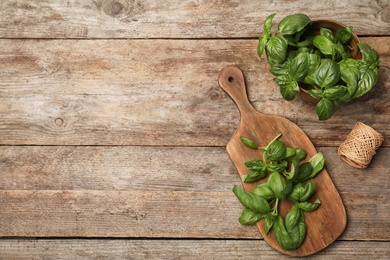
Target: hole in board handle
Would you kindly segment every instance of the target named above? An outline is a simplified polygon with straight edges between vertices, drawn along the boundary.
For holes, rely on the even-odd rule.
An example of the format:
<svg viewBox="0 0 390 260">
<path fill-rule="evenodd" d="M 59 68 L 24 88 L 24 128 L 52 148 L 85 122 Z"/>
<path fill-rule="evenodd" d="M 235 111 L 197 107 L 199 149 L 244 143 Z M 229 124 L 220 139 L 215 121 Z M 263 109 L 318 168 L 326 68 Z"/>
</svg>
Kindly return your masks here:
<svg viewBox="0 0 390 260">
<path fill-rule="evenodd" d="M 229 82 L 232 83 L 236 80 L 235 79 L 233 76 L 229 76 L 228 79 Z"/>
</svg>

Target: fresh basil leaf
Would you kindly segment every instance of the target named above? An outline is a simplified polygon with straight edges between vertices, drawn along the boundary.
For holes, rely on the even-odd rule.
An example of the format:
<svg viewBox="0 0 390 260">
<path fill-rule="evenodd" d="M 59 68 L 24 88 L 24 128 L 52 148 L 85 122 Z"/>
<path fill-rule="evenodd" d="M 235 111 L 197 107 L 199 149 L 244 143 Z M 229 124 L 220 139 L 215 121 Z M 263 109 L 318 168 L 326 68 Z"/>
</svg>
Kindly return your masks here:
<svg viewBox="0 0 390 260">
<path fill-rule="evenodd" d="M 248 169 L 254 171 L 260 171 L 266 169 L 266 163 L 262 160 L 254 159 L 256 160 L 251 160 L 244 163 L 247 168 Z"/>
<path fill-rule="evenodd" d="M 308 92 L 310 95 L 311 96 L 314 98 L 319 99 L 323 98 L 323 91 L 320 89 L 309 89 Z"/>
<path fill-rule="evenodd" d="M 296 154 L 296 150 L 292 148 L 288 147 L 287 147 L 286 151 L 285 158 L 290 158 L 295 156 Z"/>
<path fill-rule="evenodd" d="M 256 195 L 260 196 L 267 200 L 271 200 L 275 198 L 275 195 L 273 191 L 269 188 L 267 183 L 263 183 L 255 187 L 251 192 Z"/>
<path fill-rule="evenodd" d="M 299 167 L 299 159 L 297 158 L 293 158 L 291 161 L 290 170 L 289 172 L 285 172 L 287 180 L 292 180 L 293 182 L 297 179 L 298 175 Z"/>
<path fill-rule="evenodd" d="M 291 201 L 296 202 L 303 202 L 308 200 L 315 191 L 316 190 L 315 185 L 312 181 L 310 181 L 305 184 L 301 183 L 296 183 L 293 187 L 293 188 L 291 192 L 288 196 L 287 198 Z"/>
<path fill-rule="evenodd" d="M 295 151 L 296 153 L 296 157 L 300 160 L 304 160 L 306 157 L 307 153 L 304 149 L 300 148 L 296 148 Z"/>
<path fill-rule="evenodd" d="M 321 153 L 323 152 L 319 152 L 309 159 L 310 164 L 311 164 L 313 169 L 311 174 L 309 178 L 314 178 L 324 167 L 325 163 L 325 159 L 323 154 Z"/>
<path fill-rule="evenodd" d="M 282 35 L 278 34 L 273 36 L 269 39 L 269 40 L 265 48 L 268 60 L 271 65 L 275 64 L 282 63 L 286 60 L 287 54 L 287 48 L 288 46 L 287 41 Z"/>
<path fill-rule="evenodd" d="M 340 69 L 338 64 L 334 61 L 330 59 L 322 59 L 320 64 L 317 70 L 316 71 L 314 79 L 316 84 L 322 88 L 326 88 L 332 86 L 333 86 L 339 81 L 340 75 Z"/>
<path fill-rule="evenodd" d="M 287 167 L 287 163 L 271 163 L 267 165 L 267 168 L 269 172 L 277 171 L 278 172 L 283 172 Z M 282 161 L 285 162 L 287 161 Z"/>
<path fill-rule="evenodd" d="M 300 216 L 298 224 L 291 230 L 290 235 L 291 238 L 294 244 L 293 243 L 293 248 L 295 249 L 299 247 L 303 242 L 305 238 L 306 234 L 306 229 L 307 231 L 304 215 L 303 213 L 300 209 Z"/>
<path fill-rule="evenodd" d="M 255 143 L 251 140 L 242 136 L 240 136 L 240 139 L 243 144 L 251 148 L 256 149 L 257 149 L 257 147 L 256 143 Z"/>
<path fill-rule="evenodd" d="M 361 76 L 359 80 L 357 89 L 354 95 L 354 97 L 359 97 L 365 94 L 369 91 L 376 85 L 378 78 L 379 73 L 378 68 L 374 67 L 362 62 L 359 67 L 360 72 L 360 76 Z"/>
<path fill-rule="evenodd" d="M 274 193 L 276 198 L 281 199 L 285 199 L 286 197 L 285 190 L 288 189 L 288 184 L 286 178 L 281 175 L 280 173 L 276 172 L 272 172 L 268 178 L 267 182 L 268 186 Z"/>
<path fill-rule="evenodd" d="M 242 181 L 246 183 L 255 182 L 265 177 L 267 174 L 266 170 L 261 170 L 263 171 L 252 171 L 248 174 L 246 175 L 242 175 Z"/>
<path fill-rule="evenodd" d="M 307 25 L 311 23 L 311 22 L 310 18 L 306 15 L 304 14 L 298 13 L 296 14 L 288 15 L 279 22 L 278 27 L 279 32 L 286 34 L 294 34 L 304 29 Z"/>
<path fill-rule="evenodd" d="M 379 54 L 367 44 L 365 43 L 357 43 L 358 47 L 363 56 L 364 60 L 370 64 L 375 63 L 379 60 Z"/>
<path fill-rule="evenodd" d="M 360 72 L 358 66 L 359 66 L 357 60 L 351 59 L 348 59 L 344 60 L 339 63 L 341 75 L 340 76 L 343 81 L 347 84 L 348 92 L 350 96 L 354 96 L 358 86 L 358 81 L 360 77 Z"/>
<path fill-rule="evenodd" d="M 308 60 L 309 64 L 307 74 L 309 75 L 315 72 L 319 65 L 321 61 L 321 57 L 315 54 L 309 54 L 308 56 Z"/>
<path fill-rule="evenodd" d="M 279 140 L 276 140 L 271 143 L 270 144 L 265 151 L 265 155 L 266 159 L 272 162 L 275 162 L 283 160 L 285 155 L 286 151 L 287 148 L 285 143 Z"/>
<path fill-rule="evenodd" d="M 321 204 L 320 200 L 317 199 L 314 203 L 306 202 L 302 202 L 298 204 L 299 208 L 303 210 L 303 211 L 310 212 L 311 212 L 317 209 L 320 205 Z"/>
<path fill-rule="evenodd" d="M 273 228 L 275 236 L 276 239 L 279 244 L 283 250 L 288 251 L 294 250 L 300 246 L 303 241 L 305 234 L 306 227 L 304 225 L 304 231 L 302 228 L 302 219 L 299 223 L 296 228 L 294 228 L 293 232 L 289 233 L 286 228 L 285 225 L 284 220 L 282 216 L 278 215 L 276 220 L 274 223 Z M 303 220 L 303 224 L 305 224 L 304 222 Z"/>
<path fill-rule="evenodd" d="M 301 210 L 298 206 L 297 204 L 295 205 L 294 205 L 286 215 L 285 220 L 285 224 L 287 232 L 291 233 L 293 229 L 297 226 L 300 220 L 301 216 Z"/>
<path fill-rule="evenodd" d="M 314 38 L 313 43 L 313 45 L 317 47 L 324 55 L 329 55 L 333 56 L 335 52 L 334 46 L 333 46 L 334 44 L 330 39 L 323 35 L 318 35 Z"/>
<path fill-rule="evenodd" d="M 244 191 L 244 190 L 239 188 L 235 185 L 233 188 L 233 192 L 243 206 L 255 212 L 260 213 L 268 213 L 270 210 L 270 206 L 267 200 L 263 198 L 262 197 L 252 193 Z"/>
<path fill-rule="evenodd" d="M 277 241 L 282 248 L 282 249 L 287 251 L 294 250 L 294 244 L 290 234 L 287 231 L 285 225 L 284 220 L 282 216 L 278 215 L 276 218 L 276 220 L 273 225 L 274 234 Z"/>
<path fill-rule="evenodd" d="M 286 87 L 280 87 L 280 92 L 283 98 L 287 100 L 291 100 L 295 99 L 296 95 L 295 89 L 294 91 L 295 86 L 299 86 L 298 85 L 296 82 L 292 82 L 290 86 Z"/>
<path fill-rule="evenodd" d="M 274 224 L 277 220 L 277 215 L 275 215 L 270 212 L 265 216 L 264 221 L 264 228 L 267 235 L 268 237 L 269 235 L 269 233 L 272 228 Z"/>
<path fill-rule="evenodd" d="M 286 64 L 288 63 L 284 62 L 286 63 L 278 64 L 273 64 L 271 67 L 270 71 L 274 76 L 278 76 L 285 75 L 287 74 Z"/>
<path fill-rule="evenodd" d="M 266 18 L 266 19 L 263 26 L 263 33 L 259 38 L 257 49 L 258 56 L 261 57 L 264 51 L 267 44 L 269 37 L 270 39 L 272 26 L 273 19 L 276 14 L 274 13 L 270 15 Z"/>
<path fill-rule="evenodd" d="M 326 28 L 322 27 L 324 28 L 320 28 L 320 35 L 322 35 L 326 37 L 328 39 L 333 43 L 336 43 L 336 38 L 333 33 L 330 29 Z"/>
<path fill-rule="evenodd" d="M 309 67 L 309 54 L 307 53 L 301 53 L 296 56 L 292 60 L 288 65 L 287 69 L 289 74 L 294 81 L 302 81 L 305 77 L 308 71 Z"/>
<path fill-rule="evenodd" d="M 251 225 L 255 224 L 266 216 L 266 214 L 264 214 L 258 213 L 246 208 L 247 209 L 244 209 L 240 217 L 239 218 L 239 223 L 245 225 Z"/>
<path fill-rule="evenodd" d="M 336 85 L 336 86 L 325 89 L 323 93 L 323 97 L 324 97 L 331 100 L 335 100 L 343 98 L 347 93 L 348 95 L 348 88 L 344 86 L 340 85 Z"/>
<path fill-rule="evenodd" d="M 353 30 L 352 26 L 345 26 L 347 27 L 340 28 L 336 30 L 336 40 L 341 43 L 344 44 L 348 44 L 351 39 L 353 34 Z"/>
<path fill-rule="evenodd" d="M 335 112 L 337 107 L 335 105 L 331 100 L 324 98 L 322 98 L 316 105 L 316 112 L 318 116 L 319 120 L 326 120 L 330 118 L 334 113 Z"/>
<path fill-rule="evenodd" d="M 266 35 L 264 34 L 260 36 L 259 39 L 257 47 L 257 53 L 260 58 L 261 58 L 262 54 L 263 54 L 267 44 L 269 37 Z"/>
<path fill-rule="evenodd" d="M 313 169 L 311 163 L 309 162 L 303 162 L 299 167 L 298 176 L 296 180 L 296 182 L 302 182 L 308 179 L 310 176 Z"/>
</svg>

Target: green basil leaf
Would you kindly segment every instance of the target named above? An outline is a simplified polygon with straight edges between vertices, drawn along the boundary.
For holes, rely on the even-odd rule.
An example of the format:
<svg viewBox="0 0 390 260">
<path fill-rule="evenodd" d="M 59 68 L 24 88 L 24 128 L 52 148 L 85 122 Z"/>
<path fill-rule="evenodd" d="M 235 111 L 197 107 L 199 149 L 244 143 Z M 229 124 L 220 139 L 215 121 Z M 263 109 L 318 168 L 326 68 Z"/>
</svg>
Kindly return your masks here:
<svg viewBox="0 0 390 260">
<path fill-rule="evenodd" d="M 244 163 L 247 168 L 248 169 L 254 171 L 261 171 L 266 169 L 267 168 L 266 163 L 262 160 L 255 159 L 255 160 L 248 161 Z"/>
<path fill-rule="evenodd" d="M 286 151 L 285 158 L 290 158 L 295 156 L 296 154 L 296 149 L 295 149 L 288 147 L 287 147 Z"/>
<path fill-rule="evenodd" d="M 267 173 L 266 169 L 262 169 L 264 170 L 255 171 L 251 171 L 249 174 L 245 175 L 242 176 L 242 181 L 246 183 L 254 182 L 259 180 L 263 178 L 267 175 Z"/>
<path fill-rule="evenodd" d="M 340 75 L 340 69 L 338 64 L 334 61 L 330 59 L 322 59 L 320 64 L 317 70 L 316 71 L 314 79 L 316 84 L 322 88 L 326 88 L 334 85 L 339 81 Z"/>
<path fill-rule="evenodd" d="M 305 238 L 307 229 L 306 227 L 304 215 L 302 211 L 300 209 L 300 216 L 298 224 L 291 230 L 290 235 L 292 242 L 293 240 L 293 246 L 291 246 L 295 249 L 299 247 L 303 242 Z"/>
<path fill-rule="evenodd" d="M 266 18 L 266 19 L 263 26 L 263 33 L 259 38 L 257 49 L 258 56 L 261 57 L 264 51 L 269 38 L 270 38 L 271 34 L 272 25 L 273 19 L 276 14 L 274 13 L 270 15 Z"/>
<path fill-rule="evenodd" d="M 287 180 L 292 180 L 292 181 L 296 180 L 298 176 L 299 166 L 299 159 L 297 158 L 293 158 L 291 161 L 290 170 L 289 172 L 285 172 Z"/>
<path fill-rule="evenodd" d="M 330 29 L 326 28 L 322 27 L 324 28 L 320 28 L 320 35 L 322 35 L 326 37 L 328 39 L 333 43 L 336 43 L 336 38 L 333 33 Z"/>
<path fill-rule="evenodd" d="M 277 172 L 272 172 L 268 178 L 267 182 L 268 186 L 274 193 L 276 198 L 281 199 L 285 199 L 286 197 L 284 190 L 287 188 L 288 184 L 286 178 Z"/>
<path fill-rule="evenodd" d="M 311 181 L 310 181 L 305 184 L 301 183 L 296 183 L 293 187 L 293 188 L 291 192 L 288 196 L 287 198 L 291 201 L 296 202 L 303 202 L 308 200 L 316 190 L 315 184 Z"/>
<path fill-rule="evenodd" d="M 314 203 L 306 202 L 302 202 L 298 204 L 299 208 L 303 210 L 303 211 L 310 212 L 311 212 L 317 209 L 320 205 L 321 204 L 320 200 L 317 199 Z"/>
<path fill-rule="evenodd" d="M 341 61 L 339 65 L 340 65 L 341 79 L 347 84 L 348 92 L 350 96 L 354 96 L 358 86 L 358 81 L 360 77 L 360 72 L 358 66 L 358 61 L 353 59 L 348 59 Z"/>
<path fill-rule="evenodd" d="M 346 27 L 340 28 L 336 30 L 336 40 L 343 44 L 348 44 L 352 37 L 353 33 L 352 26 L 348 26 Z"/>
<path fill-rule="evenodd" d="M 287 46 L 288 48 L 287 40 L 281 35 L 277 34 L 277 35 L 272 36 L 269 40 L 266 46 L 266 52 L 268 60 L 271 65 L 275 64 L 282 63 L 286 60 L 287 54 Z"/>
<path fill-rule="evenodd" d="M 323 91 L 320 89 L 312 89 L 308 90 L 308 92 L 310 95 L 311 96 L 314 98 L 319 99 L 323 98 Z"/>
<path fill-rule="evenodd" d="M 319 118 L 319 120 L 326 120 L 330 118 L 334 113 L 335 112 L 337 107 L 335 105 L 331 100 L 324 98 L 322 98 L 316 105 L 316 112 Z"/>
<path fill-rule="evenodd" d="M 257 147 L 256 143 L 255 143 L 249 139 L 242 136 L 240 136 L 240 139 L 242 143 L 251 148 L 256 149 L 257 149 Z"/>
<path fill-rule="evenodd" d="M 359 80 L 357 89 L 354 95 L 354 97 L 359 97 L 365 94 L 369 91 L 376 85 L 379 75 L 379 73 L 378 68 L 371 66 L 362 63 L 359 68 L 361 76 Z"/>
<path fill-rule="evenodd" d="M 255 224 L 263 218 L 264 218 L 266 214 L 263 214 L 255 212 L 249 209 L 244 209 L 240 217 L 239 218 L 239 223 L 243 224 L 244 225 L 251 225 Z"/>
<path fill-rule="evenodd" d="M 364 60 L 370 64 L 375 63 L 379 60 L 379 54 L 367 44 L 365 43 L 357 43 L 358 47 L 363 56 Z"/>
<path fill-rule="evenodd" d="M 325 89 L 323 93 L 323 97 L 324 97 L 331 100 L 335 100 L 343 98 L 347 93 L 348 95 L 348 88 L 344 86 L 340 85 L 336 85 L 336 86 Z"/>
<path fill-rule="evenodd" d="M 297 204 L 295 205 L 294 205 L 286 215 L 285 220 L 285 224 L 287 232 L 291 233 L 292 231 L 298 224 L 301 218 L 301 210 L 298 206 Z"/>
<path fill-rule="evenodd" d="M 307 154 L 305 150 L 301 148 L 296 148 L 295 150 L 297 158 L 300 160 L 304 160 L 305 159 Z"/>
<path fill-rule="evenodd" d="M 287 148 L 285 143 L 279 140 L 275 140 L 268 146 L 265 152 L 265 156 L 267 160 L 274 162 L 280 161 L 283 160 L 285 155 L 286 151 Z"/>
<path fill-rule="evenodd" d="M 314 178 L 324 167 L 325 163 L 325 159 L 322 153 L 323 152 L 319 152 L 312 157 L 311 157 L 309 161 L 312 166 L 313 169 L 311 174 L 309 178 Z"/>
<path fill-rule="evenodd" d="M 275 222 L 274 223 L 273 228 L 276 240 L 284 251 L 290 251 L 296 249 L 296 244 L 289 232 L 287 232 L 285 225 L 284 220 L 282 216 L 278 215 Z"/>
<path fill-rule="evenodd" d="M 300 48 L 302 47 L 311 47 L 313 45 L 313 41 L 315 36 L 313 35 L 309 35 L 305 40 L 301 41 L 296 44 L 296 47 Z M 306 51 L 311 51 L 311 48 L 305 48 L 308 50 Z"/>
<path fill-rule="evenodd" d="M 294 81 L 302 81 L 305 77 L 308 71 L 309 67 L 309 54 L 307 53 L 300 53 L 289 63 L 287 69 L 289 74 Z"/>
<path fill-rule="evenodd" d="M 270 211 L 270 207 L 268 201 L 260 196 L 257 195 L 249 192 L 244 191 L 244 190 L 239 188 L 235 185 L 233 188 L 233 191 L 236 196 L 242 205 L 247 208 L 255 212 L 260 213 L 267 213 Z"/>
<path fill-rule="evenodd" d="M 286 70 L 287 65 L 286 67 L 287 61 L 286 63 L 278 64 L 273 64 L 271 67 L 270 72 L 275 76 L 280 76 L 288 74 L 287 73 L 287 68 Z"/>
<path fill-rule="evenodd" d="M 277 220 L 277 215 L 273 215 L 271 212 L 267 214 L 264 219 L 264 228 L 267 235 L 268 237 L 269 235 L 269 233 L 272 228 L 274 224 Z"/>
<path fill-rule="evenodd" d="M 296 93 L 293 88 L 299 85 L 295 82 L 293 82 L 290 87 L 280 87 L 280 92 L 283 98 L 287 100 L 291 100 L 295 99 L 296 95 Z"/>
<path fill-rule="evenodd" d="M 308 57 L 308 69 L 307 74 L 309 75 L 314 73 L 320 64 L 321 60 L 321 57 L 315 54 L 309 54 Z"/>
<path fill-rule="evenodd" d="M 267 167 L 268 171 L 271 172 L 275 171 L 278 172 L 282 172 L 287 169 L 287 164 L 285 163 L 270 163 L 272 164 L 268 164 Z M 287 161 L 282 161 L 285 162 Z"/>
<path fill-rule="evenodd" d="M 263 183 L 255 187 L 251 192 L 256 195 L 260 196 L 267 200 L 271 200 L 275 198 L 275 194 L 274 193 L 269 187 L 267 183 Z"/>
<path fill-rule="evenodd" d="M 311 23 L 311 22 L 310 18 L 306 15 L 304 14 L 298 13 L 296 14 L 288 15 L 280 21 L 278 25 L 278 29 L 281 33 L 288 34 L 294 34 L 304 29 L 307 25 Z"/>
<path fill-rule="evenodd" d="M 314 46 L 315 46 L 325 55 L 329 55 L 333 56 L 335 52 L 334 45 L 334 43 L 330 39 L 323 35 L 318 35 L 314 38 L 313 42 Z"/>
<path fill-rule="evenodd" d="M 313 169 L 311 163 L 309 162 L 303 162 L 299 167 L 298 176 L 296 182 L 302 182 L 306 180 L 310 177 L 311 174 Z"/>
</svg>

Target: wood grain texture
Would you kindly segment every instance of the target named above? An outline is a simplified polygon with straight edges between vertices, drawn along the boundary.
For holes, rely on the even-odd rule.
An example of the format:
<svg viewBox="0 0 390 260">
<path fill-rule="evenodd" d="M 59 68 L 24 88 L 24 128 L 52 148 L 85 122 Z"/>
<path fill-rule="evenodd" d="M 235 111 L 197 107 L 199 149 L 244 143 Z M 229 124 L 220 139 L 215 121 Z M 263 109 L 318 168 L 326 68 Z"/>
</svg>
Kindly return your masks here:
<svg viewBox="0 0 390 260">
<path fill-rule="evenodd" d="M 313 106 L 299 99 L 289 102 L 282 98 L 265 61 L 258 58 L 256 54 L 257 40 L 93 40 L 1 40 L 0 63 L 2 67 L 0 74 L 0 145 L 163 145 L 186 146 L 224 146 L 234 132 L 239 122 L 239 114 L 234 104 L 218 86 L 217 77 L 221 68 L 230 65 L 238 66 L 245 73 L 249 99 L 256 109 L 265 113 L 283 115 L 300 126 L 316 146 L 338 146 L 346 137 L 358 120 L 368 124 L 386 137 L 383 146 L 389 146 L 390 129 L 388 124 L 390 112 L 389 105 L 390 37 L 362 38 L 379 52 L 383 61 L 378 85 L 367 97 L 353 103 L 342 106 L 333 117 L 325 122 L 319 122 Z M 274 106 L 277 101 L 281 106 Z"/>
<path fill-rule="evenodd" d="M 11 239 L 9 240 L 0 240 L 0 257 L 6 259 L 46 259 L 50 260 L 73 259 L 167 259 L 225 259 L 230 260 L 237 259 L 258 260 L 260 255 L 262 259 L 276 260 L 283 259 L 291 259 L 291 257 L 282 255 L 268 246 L 264 241 L 254 240 L 160 240 L 131 239 L 129 240 L 120 239 L 104 240 L 96 240 L 66 239 L 62 240 L 34 239 Z M 342 241 L 337 241 L 329 247 L 310 257 L 310 259 L 332 260 L 336 258 L 341 258 L 346 260 L 367 259 L 375 256 L 375 259 L 382 260 L 388 259 L 390 252 L 390 248 L 387 243 L 374 241 L 362 241 L 358 242 Z"/>
<path fill-rule="evenodd" d="M 362 0 L 358 2 L 351 0 L 346 1 L 328 0 L 308 5 L 305 0 L 291 1 L 196 1 L 189 0 L 181 1 L 127 0 L 66 1 L 56 0 L 36 0 L 27 2 L 19 0 L 0 1 L 0 38 L 211 38 L 258 37 L 261 31 L 263 22 L 268 14 L 277 12 L 276 22 L 280 21 L 286 15 L 297 12 L 303 12 L 313 18 L 328 18 L 337 20 L 353 27 L 358 35 L 389 35 L 390 29 L 390 7 L 386 1 L 380 1 Z"/>
<path fill-rule="evenodd" d="M 0 151 L 0 221 L 2 225 L 0 236 L 79 237 L 112 237 L 221 238 L 261 238 L 260 234 L 255 226 L 242 226 L 237 221 L 242 209 L 231 190 L 234 184 L 240 185 L 240 180 L 223 147 L 110 147 L 95 147 L 1 146 Z M 368 169 L 355 169 L 343 162 L 337 155 L 336 148 L 318 147 L 326 156 L 328 172 L 341 194 L 348 216 L 348 227 L 340 239 L 345 240 L 389 240 L 390 226 L 388 221 L 390 194 L 388 148 L 381 148 Z M 161 219 L 166 220 L 162 226 Z"/>
</svg>

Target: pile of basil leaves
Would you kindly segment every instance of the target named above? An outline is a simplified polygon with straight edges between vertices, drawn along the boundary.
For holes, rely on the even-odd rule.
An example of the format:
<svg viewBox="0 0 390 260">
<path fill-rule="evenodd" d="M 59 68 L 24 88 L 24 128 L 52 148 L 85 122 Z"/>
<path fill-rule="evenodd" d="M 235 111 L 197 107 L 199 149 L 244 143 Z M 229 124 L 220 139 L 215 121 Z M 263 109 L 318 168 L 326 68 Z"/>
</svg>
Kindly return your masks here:
<svg viewBox="0 0 390 260">
<path fill-rule="evenodd" d="M 283 250 L 291 251 L 297 249 L 303 242 L 306 236 L 307 229 L 305 219 L 304 212 L 311 212 L 317 209 L 321 203 L 318 198 L 313 202 L 309 202 L 310 197 L 314 194 L 316 189 L 315 185 L 311 179 L 315 177 L 323 169 L 325 162 L 324 155 L 320 152 L 311 157 L 307 162 L 301 162 L 306 158 L 307 154 L 304 149 L 287 147 L 285 143 L 277 138 L 281 137 L 278 135 L 264 147 L 259 147 L 252 141 L 244 137 L 240 137 L 243 144 L 253 149 L 259 149 L 263 151 L 263 158 L 244 162 L 250 173 L 242 176 L 242 182 L 255 182 L 265 177 L 269 174 L 267 182 L 258 185 L 251 191 L 246 191 L 236 186 L 233 187 L 233 191 L 240 202 L 245 208 L 239 218 L 239 222 L 244 225 L 252 225 L 263 219 L 264 229 L 269 237 L 272 228 L 276 239 Z M 288 200 L 294 203 L 285 218 L 279 214 L 278 207 L 283 200 Z"/>
<path fill-rule="evenodd" d="M 260 58 L 265 50 L 268 61 L 271 67 L 270 71 L 275 77 L 275 82 L 279 85 L 282 96 L 287 100 L 293 100 L 300 89 L 300 85 L 312 86 L 308 91 L 311 96 L 317 99 L 316 110 L 319 120 L 329 119 L 339 107 L 341 102 L 346 102 L 364 95 L 376 85 L 379 75 L 379 67 L 381 63 L 378 53 L 365 43 L 358 43 L 358 47 L 364 59 L 356 59 L 351 56 L 351 48 L 348 44 L 352 37 L 352 27 L 348 26 L 337 30 L 335 34 L 329 29 L 321 27 L 319 35 L 308 34 L 307 30 L 312 22 L 307 15 L 299 13 L 287 16 L 278 23 L 278 32 L 272 36 L 271 32 L 274 14 L 269 15 L 266 19 L 263 26 L 263 33 L 259 39 L 257 51 Z"/>
</svg>

